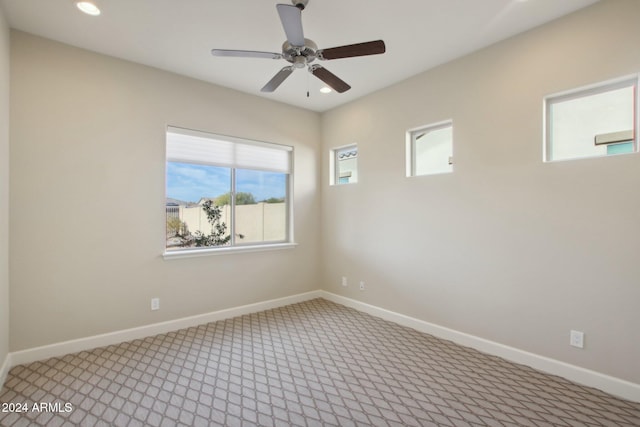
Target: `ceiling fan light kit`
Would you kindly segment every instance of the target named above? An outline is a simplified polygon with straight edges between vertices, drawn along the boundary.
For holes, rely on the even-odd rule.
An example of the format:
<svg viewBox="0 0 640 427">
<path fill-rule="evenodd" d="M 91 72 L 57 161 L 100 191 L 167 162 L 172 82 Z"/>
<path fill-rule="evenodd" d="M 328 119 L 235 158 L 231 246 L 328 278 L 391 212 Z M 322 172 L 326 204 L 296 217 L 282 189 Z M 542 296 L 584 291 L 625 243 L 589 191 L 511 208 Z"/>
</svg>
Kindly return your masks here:
<svg viewBox="0 0 640 427">
<path fill-rule="evenodd" d="M 282 44 L 282 53 L 221 49 L 212 49 L 211 53 L 215 56 L 284 59 L 292 64 L 281 69 L 260 91 L 265 92 L 274 92 L 295 69 L 307 68 L 309 72 L 321 80 L 328 86 L 340 94 L 349 90 L 351 86 L 319 64 L 311 64 L 317 59 L 321 61 L 362 56 L 381 54 L 387 50 L 383 41 L 379 40 L 324 49 L 319 49 L 313 41 L 305 38 L 302 25 L 301 14 L 308 4 L 308 0 L 292 0 L 292 5 L 278 4 L 276 6 L 287 40 Z"/>
</svg>

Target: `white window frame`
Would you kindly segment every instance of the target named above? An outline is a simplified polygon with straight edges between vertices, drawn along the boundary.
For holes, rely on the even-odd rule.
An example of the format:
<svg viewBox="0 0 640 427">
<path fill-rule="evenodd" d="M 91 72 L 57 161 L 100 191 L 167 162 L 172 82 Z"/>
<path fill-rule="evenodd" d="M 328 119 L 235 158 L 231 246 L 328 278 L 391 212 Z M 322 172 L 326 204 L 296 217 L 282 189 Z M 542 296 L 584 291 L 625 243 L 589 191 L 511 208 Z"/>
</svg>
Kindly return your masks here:
<svg viewBox="0 0 640 427">
<path fill-rule="evenodd" d="M 638 93 L 640 81 L 640 74 L 634 74 L 618 78 L 576 88 L 546 96 L 543 101 L 543 162 L 559 162 L 606 157 L 610 157 L 613 155 L 601 155 L 583 156 L 567 158 L 552 159 L 551 116 L 551 106 L 553 103 L 582 98 L 626 87 L 633 86 L 635 99 L 633 116 L 635 131 L 629 140 L 633 143 L 633 148 L 631 152 L 621 154 L 632 154 L 637 153 L 639 149 L 638 136 L 638 131 L 640 123 L 639 115 L 640 109 L 640 98 Z M 610 143 L 615 143 L 615 141 L 603 142 L 598 142 L 600 134 L 594 137 L 594 144 L 598 145 Z M 621 155 L 616 153 L 614 156 Z"/>
<path fill-rule="evenodd" d="M 273 167 L 268 166 L 264 168 L 257 166 L 255 162 L 256 158 L 250 159 L 244 164 L 234 164 L 239 156 L 233 156 L 233 160 L 220 162 L 215 160 L 209 161 L 198 160 L 193 153 L 186 152 L 183 154 L 169 148 L 169 133 L 183 136 L 209 139 L 225 143 L 230 143 L 242 150 L 242 148 L 255 149 L 259 151 L 266 149 L 286 153 L 288 165 L 287 172 L 281 172 L 287 174 L 286 195 L 286 235 L 284 241 L 270 242 L 254 242 L 246 244 L 233 243 L 227 246 L 188 248 L 170 251 L 165 246 L 163 250 L 163 258 L 168 259 L 174 259 L 233 253 L 253 252 L 293 248 L 297 245 L 294 240 L 294 231 L 293 220 L 294 216 L 293 199 L 294 151 L 293 147 L 280 144 L 258 141 L 171 126 L 166 129 L 167 141 L 165 146 L 167 150 L 166 157 L 166 165 L 170 162 L 179 162 L 224 167 L 230 168 L 231 177 L 230 188 L 231 195 L 230 206 L 232 219 L 228 227 L 231 235 L 231 242 L 234 242 L 235 224 L 235 169 L 273 171 Z M 281 155 L 277 155 L 276 162 L 285 162 Z M 167 177 L 167 172 L 165 168 L 165 181 Z"/>
<path fill-rule="evenodd" d="M 330 150 L 330 185 L 333 186 L 356 184 L 358 181 L 346 183 L 341 183 L 339 174 L 340 172 L 338 165 L 339 165 L 339 161 L 338 157 L 341 152 L 346 151 L 352 149 L 357 151 L 358 153 L 355 158 L 359 158 L 359 152 L 358 145 L 359 144 L 355 143 L 336 147 Z M 359 164 L 356 168 L 357 172 L 359 168 Z"/>
<path fill-rule="evenodd" d="M 409 177 L 425 176 L 443 174 L 453 173 L 453 120 L 450 119 L 439 122 L 413 128 L 406 131 L 406 176 Z M 439 130 L 446 128 L 451 128 L 452 132 L 452 156 L 449 157 L 449 164 L 452 166 L 450 170 L 446 171 L 434 172 L 419 174 L 416 173 L 416 136 L 417 134 Z"/>
</svg>

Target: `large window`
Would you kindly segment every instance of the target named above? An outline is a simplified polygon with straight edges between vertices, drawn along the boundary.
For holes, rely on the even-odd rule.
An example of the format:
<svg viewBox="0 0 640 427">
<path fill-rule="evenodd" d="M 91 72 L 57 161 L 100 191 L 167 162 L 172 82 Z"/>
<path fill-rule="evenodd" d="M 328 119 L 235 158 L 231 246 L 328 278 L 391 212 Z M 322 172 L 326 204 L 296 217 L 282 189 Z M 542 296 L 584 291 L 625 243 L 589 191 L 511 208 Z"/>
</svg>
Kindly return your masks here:
<svg viewBox="0 0 640 427">
<path fill-rule="evenodd" d="M 243 247 L 292 242 L 291 197 L 292 147 L 240 139 L 171 127 L 167 130 L 166 171 L 166 253 L 226 247 Z"/>
<path fill-rule="evenodd" d="M 407 163 L 406 171 L 408 176 L 413 176 L 453 172 L 453 126 L 451 121 L 447 121 L 418 128 L 407 132 L 406 141 Z"/>
<path fill-rule="evenodd" d="M 637 94 L 638 78 L 634 77 L 576 90 L 563 94 L 550 96 L 545 99 L 545 117 L 546 121 L 545 140 L 545 161 L 562 160 L 637 152 L 637 109 L 638 103 Z"/>
</svg>

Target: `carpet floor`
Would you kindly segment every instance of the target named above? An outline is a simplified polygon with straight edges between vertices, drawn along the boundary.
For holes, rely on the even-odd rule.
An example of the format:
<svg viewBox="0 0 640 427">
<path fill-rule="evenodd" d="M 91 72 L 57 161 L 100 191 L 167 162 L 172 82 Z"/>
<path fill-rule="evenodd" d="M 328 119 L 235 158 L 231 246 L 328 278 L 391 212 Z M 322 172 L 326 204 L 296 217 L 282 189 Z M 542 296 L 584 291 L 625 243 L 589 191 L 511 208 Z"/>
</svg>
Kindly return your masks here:
<svg viewBox="0 0 640 427">
<path fill-rule="evenodd" d="M 11 368 L 0 394 L 0 425 L 8 427 L 47 426 L 366 426 L 640 426 L 640 403 L 626 401 L 598 391 L 386 321 L 322 299 L 314 300 L 182 330 Z"/>
</svg>

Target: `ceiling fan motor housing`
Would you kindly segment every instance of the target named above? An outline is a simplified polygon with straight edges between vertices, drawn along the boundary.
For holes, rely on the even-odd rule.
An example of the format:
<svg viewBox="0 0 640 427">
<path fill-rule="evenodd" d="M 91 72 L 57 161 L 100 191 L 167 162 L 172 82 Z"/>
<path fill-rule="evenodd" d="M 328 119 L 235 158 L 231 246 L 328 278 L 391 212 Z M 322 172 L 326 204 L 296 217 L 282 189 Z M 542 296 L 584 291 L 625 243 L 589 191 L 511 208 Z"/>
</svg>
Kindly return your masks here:
<svg viewBox="0 0 640 427">
<path fill-rule="evenodd" d="M 282 48 L 282 57 L 289 62 L 293 64 L 297 68 L 304 68 L 305 65 L 314 61 L 317 57 L 317 45 L 311 40 L 305 38 L 305 45 L 302 47 L 297 47 L 293 46 L 287 41 L 284 42 Z"/>
</svg>

